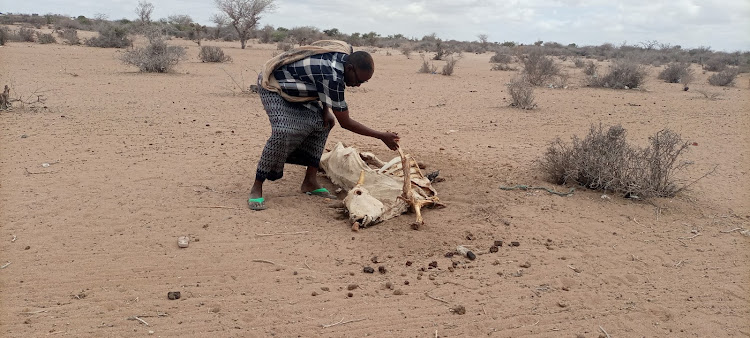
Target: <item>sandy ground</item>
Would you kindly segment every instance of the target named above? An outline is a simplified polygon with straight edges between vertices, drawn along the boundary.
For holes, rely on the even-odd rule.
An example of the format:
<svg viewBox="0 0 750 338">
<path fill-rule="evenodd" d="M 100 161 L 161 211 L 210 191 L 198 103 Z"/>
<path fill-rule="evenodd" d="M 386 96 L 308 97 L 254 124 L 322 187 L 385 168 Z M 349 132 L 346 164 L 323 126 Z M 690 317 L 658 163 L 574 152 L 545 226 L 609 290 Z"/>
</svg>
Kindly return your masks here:
<svg viewBox="0 0 750 338">
<path fill-rule="evenodd" d="M 447 180 L 435 185 L 447 208 L 425 211 L 426 227 L 411 231 L 412 214 L 354 233 L 323 200 L 299 193 L 304 168 L 289 166 L 284 179 L 265 185 L 268 211 L 251 212 L 245 204 L 260 153 L 271 128 L 257 96 L 238 93 L 229 75 L 249 86 L 261 64 L 275 53 L 275 46 L 252 44 L 244 51 L 235 43 L 205 42 L 222 47 L 235 61 L 227 64 L 200 63 L 194 42 L 172 40 L 188 48 L 188 57 L 170 74 L 142 74 L 115 59 L 120 50 L 13 42 L 0 49 L 0 84 L 10 84 L 19 96 L 44 90 L 45 104 L 0 112 L 0 265 L 0 335 L 10 337 L 48 336 L 193 336 L 258 337 L 271 336 L 518 337 L 614 337 L 750 337 L 750 239 L 732 228 L 750 229 L 750 94 L 748 74 L 742 74 L 733 88 L 710 87 L 702 73 L 688 91 L 655 79 L 659 69 L 653 67 L 644 91 L 595 89 L 581 86 L 582 75 L 568 59 L 564 68 L 571 76 L 569 89 L 536 88 L 539 109 L 528 111 L 511 108 L 505 85 L 516 72 L 490 72 L 489 55 L 463 55 L 452 77 L 417 73 L 421 58 L 376 51 L 376 74 L 370 82 L 347 93 L 352 117 L 372 127 L 400 132 L 403 148 Z M 718 168 L 675 198 L 634 201 L 583 189 L 566 198 L 539 191 L 503 191 L 498 186 L 524 184 L 566 189 L 543 181 L 535 163 L 555 137 L 585 136 L 591 123 L 622 124 L 634 144 L 645 145 L 648 136 L 669 127 L 695 143 L 684 159 L 696 162 L 679 177 L 686 183 Z M 388 159 L 396 155 L 378 141 L 353 134 L 337 127 L 329 137 L 329 146 L 340 140 Z M 479 255 L 475 261 L 444 256 L 458 245 L 471 245 Z M 178 235 L 194 238 L 188 249 L 177 248 Z M 487 252 L 495 239 L 506 242 L 496 254 Z M 719 94 L 718 100 L 707 100 L 697 89 Z M 181 291 L 180 300 L 168 300 L 169 291 Z M 365 265 L 377 269 L 374 274 L 363 273 Z"/>
</svg>

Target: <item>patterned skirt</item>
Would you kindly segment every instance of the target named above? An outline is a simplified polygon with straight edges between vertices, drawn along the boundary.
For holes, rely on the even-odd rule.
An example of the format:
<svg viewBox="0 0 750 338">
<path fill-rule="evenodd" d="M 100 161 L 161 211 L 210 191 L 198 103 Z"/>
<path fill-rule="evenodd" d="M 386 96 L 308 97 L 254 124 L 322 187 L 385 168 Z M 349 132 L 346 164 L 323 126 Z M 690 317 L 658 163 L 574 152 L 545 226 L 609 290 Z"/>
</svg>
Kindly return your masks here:
<svg viewBox="0 0 750 338">
<path fill-rule="evenodd" d="M 278 94 L 259 87 L 259 94 L 270 121 L 272 132 L 263 150 L 256 172 L 256 180 L 263 181 L 267 179 L 272 181 L 282 178 L 285 163 L 319 168 L 319 162 L 325 146 L 329 131 L 324 125 L 321 106 L 318 102 L 298 103 L 292 103 L 285 100 Z"/>
</svg>

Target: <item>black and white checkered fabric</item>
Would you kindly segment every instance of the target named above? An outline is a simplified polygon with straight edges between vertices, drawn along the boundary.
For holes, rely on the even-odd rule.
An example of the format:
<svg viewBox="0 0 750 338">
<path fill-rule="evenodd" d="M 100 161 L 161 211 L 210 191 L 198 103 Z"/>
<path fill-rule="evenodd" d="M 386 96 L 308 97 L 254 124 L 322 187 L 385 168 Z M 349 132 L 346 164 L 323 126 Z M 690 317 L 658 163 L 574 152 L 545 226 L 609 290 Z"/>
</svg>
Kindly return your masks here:
<svg viewBox="0 0 750 338">
<path fill-rule="evenodd" d="M 343 111 L 348 109 L 344 96 L 345 85 L 344 72 L 344 66 L 348 58 L 348 54 L 340 53 L 325 53 L 312 56 L 278 68 L 273 73 L 283 92 L 291 96 L 302 97 L 318 97 L 321 102 L 335 111 Z M 316 110 L 317 102 L 312 102 L 305 104 L 312 110 Z"/>
</svg>

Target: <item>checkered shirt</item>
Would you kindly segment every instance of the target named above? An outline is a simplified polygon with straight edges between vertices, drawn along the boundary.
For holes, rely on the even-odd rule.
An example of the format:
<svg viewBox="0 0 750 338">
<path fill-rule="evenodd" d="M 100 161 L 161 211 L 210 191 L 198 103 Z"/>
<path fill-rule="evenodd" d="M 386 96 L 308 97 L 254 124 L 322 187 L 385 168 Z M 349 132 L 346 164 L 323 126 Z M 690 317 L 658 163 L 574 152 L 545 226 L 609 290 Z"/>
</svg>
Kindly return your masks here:
<svg viewBox="0 0 750 338">
<path fill-rule="evenodd" d="M 310 97 L 317 96 L 324 105 L 329 107 L 334 111 L 343 111 L 348 109 L 344 96 L 345 85 L 344 72 L 344 66 L 348 58 L 348 54 L 331 52 L 312 56 L 278 68 L 273 73 L 283 92 L 291 96 L 302 97 Z M 305 105 L 318 104 L 313 101 Z M 314 110 L 319 110 L 312 107 L 308 107 Z"/>
</svg>

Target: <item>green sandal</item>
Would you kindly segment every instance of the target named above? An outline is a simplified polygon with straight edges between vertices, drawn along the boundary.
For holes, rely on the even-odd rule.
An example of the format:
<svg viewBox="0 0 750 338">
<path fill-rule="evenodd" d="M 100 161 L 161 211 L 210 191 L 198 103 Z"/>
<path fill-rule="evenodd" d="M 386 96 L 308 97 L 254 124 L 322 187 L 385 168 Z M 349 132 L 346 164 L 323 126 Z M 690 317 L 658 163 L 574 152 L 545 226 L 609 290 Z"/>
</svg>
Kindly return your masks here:
<svg viewBox="0 0 750 338">
<path fill-rule="evenodd" d="M 265 198 L 262 197 L 258 198 L 252 198 L 248 199 L 248 204 L 250 209 L 256 211 L 264 210 L 267 208 L 264 203 L 264 199 Z"/>
<path fill-rule="evenodd" d="M 306 192 L 307 195 L 324 197 L 326 198 L 333 199 L 337 199 L 337 195 L 332 194 L 325 188 L 320 188 L 312 191 Z"/>
</svg>

